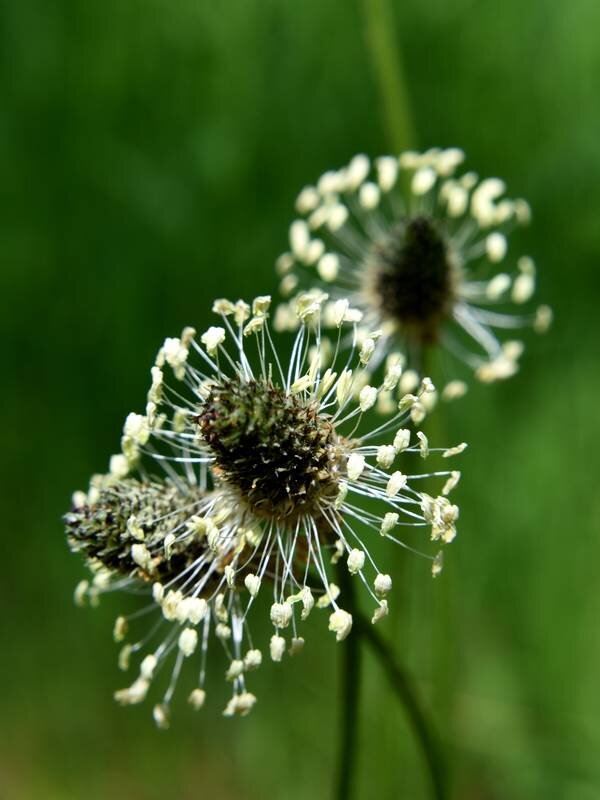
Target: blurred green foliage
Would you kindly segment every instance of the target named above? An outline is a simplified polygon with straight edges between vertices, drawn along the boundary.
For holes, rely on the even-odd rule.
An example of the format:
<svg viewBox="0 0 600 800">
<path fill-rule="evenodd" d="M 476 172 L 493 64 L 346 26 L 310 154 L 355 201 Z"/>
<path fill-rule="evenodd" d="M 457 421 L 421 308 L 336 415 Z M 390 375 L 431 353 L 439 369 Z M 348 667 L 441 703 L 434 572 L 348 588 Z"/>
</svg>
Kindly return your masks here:
<svg viewBox="0 0 600 800">
<path fill-rule="evenodd" d="M 4 347 L 2 466 L 3 524 L 0 797 L 7 800 L 153 800 L 160 797 L 233 799 L 328 797 L 335 750 L 338 646 L 314 619 L 303 658 L 257 672 L 258 706 L 247 721 L 222 720 L 221 662 L 207 707 L 199 716 L 177 704 L 170 732 L 156 732 L 147 706 L 125 710 L 114 705 L 110 693 L 122 683 L 110 634 L 118 603 L 112 597 L 94 612 L 73 608 L 71 593 L 83 567 L 65 548 L 60 519 L 73 489 L 85 486 L 90 472 L 103 470 L 118 441 L 123 416 L 144 400 L 151 360 L 161 339 L 186 325 L 206 326 L 212 296 L 246 296 L 274 290 L 273 259 L 285 247 L 294 196 L 302 185 L 361 150 L 376 155 L 389 149 L 384 115 L 364 35 L 368 2 L 316 2 L 160 0 L 8 0 L 0 8 L 0 203 L 0 330 Z M 556 308 L 556 325 L 547 337 L 530 343 L 520 376 L 506 384 L 475 389 L 443 419 L 448 441 L 470 441 L 459 498 L 462 509 L 460 537 L 449 552 L 444 577 L 433 584 L 419 563 L 405 564 L 390 618 L 382 629 L 417 676 L 439 723 L 450 757 L 456 798 L 463 800 L 592 800 L 600 795 L 599 589 L 600 511 L 599 389 L 600 131 L 600 7 L 596 1 L 408 0 L 392 9 L 419 145 L 462 145 L 475 171 L 504 176 L 512 192 L 530 199 L 535 221 L 521 241 L 540 266 L 540 294 Z M 378 666 L 367 658 L 356 797 L 427 798 L 426 779 L 403 715 L 391 701 Z"/>
</svg>

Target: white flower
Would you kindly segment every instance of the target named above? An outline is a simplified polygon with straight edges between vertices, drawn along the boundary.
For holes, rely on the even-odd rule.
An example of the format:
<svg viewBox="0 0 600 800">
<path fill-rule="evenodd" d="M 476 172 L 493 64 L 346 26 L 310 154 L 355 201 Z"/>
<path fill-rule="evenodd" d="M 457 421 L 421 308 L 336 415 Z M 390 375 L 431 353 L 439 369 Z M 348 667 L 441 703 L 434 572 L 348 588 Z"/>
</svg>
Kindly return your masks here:
<svg viewBox="0 0 600 800">
<path fill-rule="evenodd" d="M 115 638 L 132 637 L 120 652 L 120 666 L 138 661 L 141 678 L 116 696 L 121 703 L 141 702 L 160 671 L 172 670 L 163 700 L 155 705 L 155 722 L 163 727 L 169 716 L 169 703 L 185 661 L 196 664 L 200 680 L 189 698 L 194 709 L 203 705 L 210 643 L 216 639 L 228 654 L 226 677 L 234 689 L 225 716 L 248 713 L 256 699 L 247 689 L 248 675 L 261 664 L 264 650 L 274 662 L 301 651 L 304 639 L 297 627 L 328 608 L 329 626 L 339 642 L 351 632 L 352 616 L 342 608 L 344 598 L 334 580 L 335 561 L 345 557 L 347 569 L 368 592 L 377 620 L 388 611 L 383 596 L 391 591 L 390 569 L 376 563 L 375 553 L 388 543 L 404 544 L 400 534 L 411 526 L 410 549 L 437 565 L 428 549 L 449 543 L 456 533 L 457 509 L 442 493 L 436 498 L 421 492 L 424 477 L 449 492 L 458 479 L 456 471 L 410 472 L 419 455 L 430 457 L 441 452 L 418 441 L 412 447 L 407 426 L 412 408 L 431 392 L 431 383 L 424 379 L 409 398 L 394 404 L 390 419 L 372 425 L 366 413 L 380 393 L 393 391 L 401 374 L 401 359 L 391 359 L 382 386 L 368 384 L 365 362 L 372 343 L 381 341 L 378 330 L 359 338 L 357 317 L 345 302 L 336 307 L 341 335 L 355 343 L 348 351 L 324 345 L 322 329 L 327 297 L 315 291 L 296 298 L 293 307 L 298 327 L 288 363 L 279 354 L 268 321 L 269 298 L 259 297 L 251 304 L 220 299 L 213 306 L 223 322 L 193 342 L 188 329 L 161 349 L 151 388 L 156 424 L 148 426 L 143 415 L 132 414 L 127 418 L 125 436 L 139 448 L 126 476 L 107 475 L 94 480 L 91 493 L 79 498 L 66 519 L 70 544 L 87 556 L 96 577 L 76 591 L 80 602 L 118 589 L 146 595 L 150 605 L 141 613 L 120 617 L 115 627 Z M 273 634 L 264 644 L 250 638 L 252 615 L 263 613 L 255 598 L 258 592 L 272 592 L 269 613 Z M 306 230 L 297 226 L 293 233 L 295 250 L 310 258 L 311 243 L 302 241 Z M 261 325 L 261 335 L 251 339 L 243 337 L 252 311 Z M 156 640 L 141 628 L 153 610 Z M 401 450 L 404 470 L 388 473 Z M 359 509 L 363 497 L 369 501 L 368 512 Z M 162 469 L 165 478 L 148 480 Z M 370 547 L 382 535 L 381 547 Z"/>
<path fill-rule="evenodd" d="M 366 330 L 382 328 L 382 341 L 366 345 L 361 360 L 376 368 L 388 351 L 391 340 L 420 363 L 422 350 L 437 342 L 465 364 L 483 381 L 509 377 L 516 372 L 516 362 L 498 364 L 503 347 L 497 331 L 529 325 L 542 332 L 551 317 L 540 313 L 516 314 L 508 303 L 519 305 L 529 302 L 535 290 L 535 271 L 531 258 L 513 258 L 507 236 L 513 226 L 529 222 L 530 210 L 525 200 L 505 198 L 505 183 L 497 178 L 478 179 L 473 172 L 458 174 L 465 155 L 459 148 L 433 148 L 423 153 L 411 152 L 377 158 L 372 166 L 366 155 L 356 155 L 344 169 L 326 172 L 311 189 L 303 189 L 295 206 L 301 217 L 292 223 L 291 252 L 281 255 L 277 264 L 285 263 L 284 281 L 305 284 L 319 278 L 329 287 L 334 307 L 333 324 L 340 325 L 349 306 L 362 312 Z M 307 255 L 317 241 L 321 254 L 316 269 Z M 492 379 L 484 366 L 494 364 Z M 398 181 L 398 173 L 404 173 L 410 180 Z M 464 347 L 463 339 L 471 339 L 472 347 Z"/>
</svg>

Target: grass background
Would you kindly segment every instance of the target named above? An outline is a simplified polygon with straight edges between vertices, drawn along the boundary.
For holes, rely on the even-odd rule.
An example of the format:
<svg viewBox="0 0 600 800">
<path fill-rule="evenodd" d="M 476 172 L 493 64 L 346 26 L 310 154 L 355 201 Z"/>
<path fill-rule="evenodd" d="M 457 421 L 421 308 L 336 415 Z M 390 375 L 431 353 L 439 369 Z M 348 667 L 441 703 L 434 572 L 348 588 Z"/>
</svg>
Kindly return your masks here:
<svg viewBox="0 0 600 800">
<path fill-rule="evenodd" d="M 71 592 L 83 569 L 65 547 L 60 520 L 73 489 L 84 486 L 90 473 L 104 469 L 125 415 L 145 398 L 148 367 L 160 341 L 188 323 L 203 328 L 212 296 L 249 296 L 274 289 L 272 260 L 285 247 L 294 196 L 302 185 L 361 151 L 375 155 L 389 150 L 391 130 L 367 43 L 365 20 L 381 6 L 377 0 L 316 2 L 157 0 L 9 0 L 0 7 L 0 299 L 0 335 L 4 344 L 2 459 L 2 658 L 0 662 L 0 797 L 7 800 L 153 800 L 161 797 L 235 799 L 329 797 L 336 743 L 338 650 L 317 620 L 311 621 L 305 655 L 281 668 L 267 666 L 256 675 L 257 709 L 247 721 L 223 721 L 220 678 L 201 716 L 176 705 L 172 730 L 158 733 L 149 719 L 149 706 L 126 710 L 113 705 L 110 692 L 122 683 L 109 633 L 119 605 L 110 598 L 94 613 L 73 608 Z M 600 795 L 599 572 L 600 548 L 599 431 L 600 106 L 598 102 L 600 6 L 594 1 L 409 0 L 392 5 L 393 23 L 419 146 L 462 145 L 475 171 L 503 176 L 512 192 L 530 199 L 535 219 L 522 241 L 540 265 L 540 295 L 555 307 L 556 323 L 548 337 L 530 342 L 519 377 L 501 386 L 475 388 L 444 420 L 449 440 L 470 441 L 459 498 L 462 506 L 460 537 L 452 547 L 443 579 L 433 584 L 411 564 L 394 609 L 400 621 L 382 628 L 417 676 L 439 723 L 450 756 L 455 797 L 461 800 L 593 800 Z M 366 659 L 356 797 L 427 798 L 427 784 L 405 720 L 390 698 L 377 665 Z"/>
</svg>

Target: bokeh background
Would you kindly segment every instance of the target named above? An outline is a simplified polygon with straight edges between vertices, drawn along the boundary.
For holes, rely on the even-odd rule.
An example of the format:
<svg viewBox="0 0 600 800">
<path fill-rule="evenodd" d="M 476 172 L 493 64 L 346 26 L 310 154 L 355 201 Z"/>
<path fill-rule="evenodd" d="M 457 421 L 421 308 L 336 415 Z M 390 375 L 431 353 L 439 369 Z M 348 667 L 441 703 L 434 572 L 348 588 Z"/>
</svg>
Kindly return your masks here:
<svg viewBox="0 0 600 800">
<path fill-rule="evenodd" d="M 120 604 L 111 597 L 93 612 L 73 607 L 71 590 L 84 571 L 64 543 L 60 516 L 90 473 L 105 469 L 126 413 L 144 402 L 150 363 L 161 340 L 186 325 L 207 326 L 212 296 L 246 297 L 274 290 L 273 259 L 285 247 L 293 200 L 300 186 L 361 151 L 375 155 L 393 150 L 406 135 L 418 146 L 462 145 L 474 170 L 506 178 L 511 193 L 529 198 L 535 219 L 520 241 L 539 263 L 540 295 L 556 309 L 555 327 L 547 337 L 530 341 L 519 377 L 503 385 L 477 388 L 443 414 L 448 441 L 470 441 L 463 463 L 461 535 L 449 551 L 443 578 L 433 584 L 419 562 L 403 566 L 392 618 L 381 627 L 414 673 L 446 745 L 455 796 L 461 800 L 593 800 L 600 796 L 600 602 L 599 296 L 600 242 L 600 7 L 595 0 L 504 0 L 363 0 L 229 0 L 225 3 L 152 0 L 8 0 L 0 6 L 0 331 L 4 354 L 1 439 L 3 547 L 0 682 L 0 799 L 7 800 L 192 799 L 327 798 L 332 780 L 336 747 L 339 649 L 318 619 L 311 619 L 303 658 L 259 671 L 253 684 L 260 701 L 248 720 L 222 720 L 225 692 L 218 674 L 206 708 L 198 715 L 176 703 L 169 732 L 155 731 L 149 705 L 121 710 L 110 697 L 122 684 L 110 631 Z M 378 665 L 366 657 L 355 797 L 428 798 L 428 784 L 403 713 L 391 700 Z M 408 107 L 385 101 L 405 89 Z"/>
</svg>

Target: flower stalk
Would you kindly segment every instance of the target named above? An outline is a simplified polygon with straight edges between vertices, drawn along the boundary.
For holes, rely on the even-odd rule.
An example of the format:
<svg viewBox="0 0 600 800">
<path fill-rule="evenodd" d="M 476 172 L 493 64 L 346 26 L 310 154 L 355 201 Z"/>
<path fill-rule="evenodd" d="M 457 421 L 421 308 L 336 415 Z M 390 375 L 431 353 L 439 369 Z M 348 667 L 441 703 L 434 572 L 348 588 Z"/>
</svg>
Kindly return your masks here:
<svg viewBox="0 0 600 800">
<path fill-rule="evenodd" d="M 391 648 L 363 615 L 357 611 L 354 624 L 357 637 L 362 637 L 369 645 L 387 676 L 391 687 L 405 710 L 416 740 L 422 752 L 431 781 L 431 796 L 436 800 L 447 800 L 447 771 L 440 744 L 428 714 L 422 704 L 417 691 L 409 675 L 394 657 Z"/>
<path fill-rule="evenodd" d="M 354 795 L 355 781 L 354 777 L 357 764 L 357 750 L 359 727 L 359 715 L 361 680 L 361 672 L 360 631 L 350 634 L 344 645 L 341 659 L 340 714 L 340 725 L 338 766 L 336 792 L 337 800 L 350 800 Z M 349 612 L 356 620 L 358 612 L 356 597 L 352 576 L 343 568 L 338 568 L 340 588 L 346 599 L 345 603 Z"/>
</svg>

